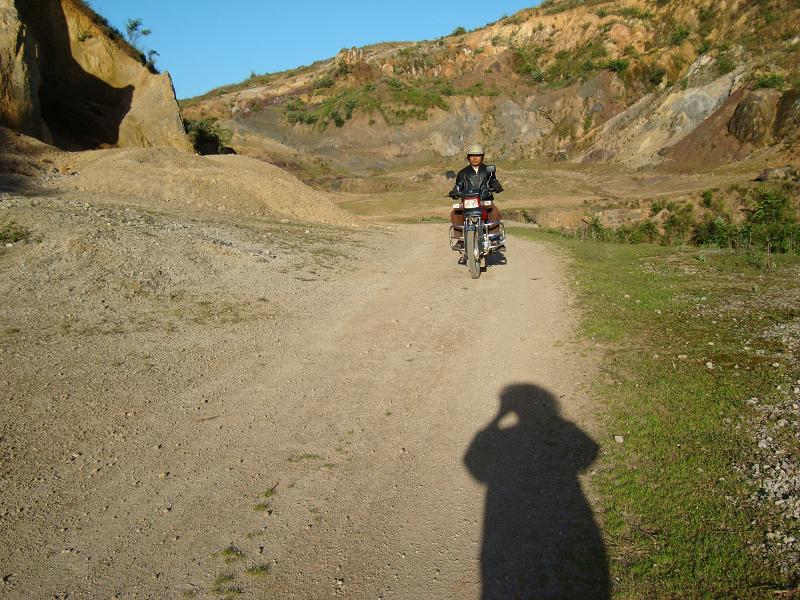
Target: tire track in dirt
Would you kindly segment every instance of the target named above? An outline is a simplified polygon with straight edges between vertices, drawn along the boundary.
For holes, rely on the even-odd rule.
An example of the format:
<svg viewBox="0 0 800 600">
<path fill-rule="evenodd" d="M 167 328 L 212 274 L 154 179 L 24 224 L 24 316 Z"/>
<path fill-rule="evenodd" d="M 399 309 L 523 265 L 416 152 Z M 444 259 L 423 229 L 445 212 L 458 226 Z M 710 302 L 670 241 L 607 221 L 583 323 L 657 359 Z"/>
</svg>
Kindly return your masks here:
<svg viewBox="0 0 800 600">
<path fill-rule="evenodd" d="M 295 383 L 270 436 L 284 437 L 278 446 L 291 448 L 295 455 L 314 454 L 323 458 L 279 476 L 282 465 L 274 464 L 275 478 L 293 482 L 282 501 L 293 506 L 289 520 L 295 520 L 295 535 L 287 527 L 276 571 L 281 598 L 319 598 L 337 592 L 347 597 L 478 597 L 480 588 L 480 556 L 485 489 L 468 474 L 462 459 L 476 433 L 496 415 L 502 391 L 512 384 L 538 385 L 560 398 L 566 415 L 582 419 L 586 414 L 578 388 L 587 366 L 572 343 L 572 313 L 560 262 L 542 246 L 513 239 L 506 263 L 493 265 L 475 282 L 443 243 L 441 227 L 403 228 L 392 241 L 388 263 L 370 277 L 367 289 L 353 289 L 350 296 L 342 298 L 335 317 L 309 324 L 302 337 L 309 344 L 307 364 L 291 366 L 279 379 Z M 280 384 L 258 393 L 268 396 L 285 393 Z M 319 517 L 313 522 L 297 507 L 305 507 Z M 322 460 L 334 466 L 318 468 Z"/>
</svg>

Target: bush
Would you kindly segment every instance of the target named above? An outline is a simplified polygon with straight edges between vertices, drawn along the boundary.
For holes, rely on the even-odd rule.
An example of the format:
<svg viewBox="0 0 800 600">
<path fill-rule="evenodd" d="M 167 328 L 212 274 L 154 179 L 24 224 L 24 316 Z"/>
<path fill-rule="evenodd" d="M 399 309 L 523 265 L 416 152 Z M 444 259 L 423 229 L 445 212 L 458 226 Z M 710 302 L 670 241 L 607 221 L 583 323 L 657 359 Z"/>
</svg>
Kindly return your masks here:
<svg viewBox="0 0 800 600">
<path fill-rule="evenodd" d="M 315 89 L 331 88 L 335 85 L 335 81 L 333 77 L 329 75 L 324 75 L 319 78 L 313 82 L 312 87 Z"/>
<path fill-rule="evenodd" d="M 794 209 L 788 195 L 780 189 L 769 186 L 763 186 L 755 190 L 754 197 L 750 200 L 751 205 L 748 209 L 748 223 L 762 225 L 793 224 L 797 221 Z"/>
<path fill-rule="evenodd" d="M 749 251 L 758 250 L 767 250 L 784 253 L 800 253 L 800 229 L 794 207 L 789 196 L 782 190 L 770 187 L 762 187 L 751 191 L 747 219 L 743 224 L 736 226 L 721 216 L 707 219 L 696 227 L 691 240 L 698 245 L 709 245 L 724 248 L 743 248 Z M 713 199 L 709 196 L 709 204 L 713 204 Z M 707 200 L 704 193 L 704 205 Z"/>
<path fill-rule="evenodd" d="M 704 246 L 716 246 L 722 248 L 737 247 L 739 239 L 739 231 L 737 227 L 728 223 L 721 215 L 713 218 L 707 219 L 696 227 L 692 235 L 692 242 L 697 245 Z"/>
<path fill-rule="evenodd" d="M 521 75 L 526 76 L 538 83 L 544 81 L 544 73 L 538 64 L 540 56 L 545 53 L 545 49 L 537 45 L 525 45 L 527 46 L 514 47 L 512 51 L 512 67 L 515 72 Z"/>
<path fill-rule="evenodd" d="M 452 36 L 456 36 L 463 35 L 467 33 L 467 31 L 464 27 L 460 26 L 456 27 L 450 35 Z"/>
<path fill-rule="evenodd" d="M 666 69 L 660 65 L 654 64 L 645 69 L 644 74 L 646 83 L 654 87 L 659 86 L 662 82 L 667 73 Z"/>
<path fill-rule="evenodd" d="M 609 70 L 621 75 L 628 69 L 629 65 L 629 60 L 625 59 L 613 59 L 605 62 L 605 69 Z"/>
<path fill-rule="evenodd" d="M 676 46 L 682 44 L 690 34 L 690 30 L 684 25 L 677 25 L 670 35 L 670 41 L 671 45 Z"/>
<path fill-rule="evenodd" d="M 663 242 L 668 245 L 681 244 L 688 240 L 694 224 L 694 209 L 691 204 L 685 203 L 678 205 L 674 205 L 669 208 L 670 212 L 664 224 L 665 232 L 663 238 Z"/>
<path fill-rule="evenodd" d="M 229 144 L 232 138 L 232 133 L 229 129 L 222 127 L 217 124 L 217 119 L 209 118 L 210 119 L 196 120 L 183 119 L 183 121 L 186 132 L 196 151 L 202 154 L 215 154 L 223 152 L 224 148 Z"/>
<path fill-rule="evenodd" d="M 345 101 L 344 105 L 345 113 L 345 119 L 348 120 L 352 118 L 354 110 L 358 104 L 358 100 L 352 98 Z"/>
<path fill-rule="evenodd" d="M 337 109 L 335 109 L 330 112 L 330 117 L 336 126 L 337 127 L 342 127 L 345 123 L 345 118 L 341 116 Z"/>
<path fill-rule="evenodd" d="M 343 60 L 339 60 L 336 65 L 335 74 L 336 77 L 346 77 L 352 70 L 351 66 Z"/>
<path fill-rule="evenodd" d="M 292 99 L 285 105 L 285 114 L 288 122 L 294 124 L 294 123 L 313 124 L 318 121 L 318 116 L 312 112 L 308 111 L 306 106 L 300 99 Z"/>
</svg>

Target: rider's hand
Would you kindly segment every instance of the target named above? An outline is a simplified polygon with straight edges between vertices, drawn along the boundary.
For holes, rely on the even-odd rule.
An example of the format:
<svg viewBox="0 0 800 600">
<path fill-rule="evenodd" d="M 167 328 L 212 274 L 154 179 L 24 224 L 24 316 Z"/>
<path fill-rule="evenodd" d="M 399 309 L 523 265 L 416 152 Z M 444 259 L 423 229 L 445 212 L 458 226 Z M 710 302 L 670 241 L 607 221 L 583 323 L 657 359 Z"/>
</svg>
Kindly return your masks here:
<svg viewBox="0 0 800 600">
<path fill-rule="evenodd" d="M 503 191 L 502 185 L 498 181 L 493 179 L 489 182 L 489 186 L 492 192 L 499 193 Z"/>
<path fill-rule="evenodd" d="M 460 197 L 458 192 L 454 189 L 449 192 L 448 196 L 454 199 L 458 199 Z"/>
</svg>

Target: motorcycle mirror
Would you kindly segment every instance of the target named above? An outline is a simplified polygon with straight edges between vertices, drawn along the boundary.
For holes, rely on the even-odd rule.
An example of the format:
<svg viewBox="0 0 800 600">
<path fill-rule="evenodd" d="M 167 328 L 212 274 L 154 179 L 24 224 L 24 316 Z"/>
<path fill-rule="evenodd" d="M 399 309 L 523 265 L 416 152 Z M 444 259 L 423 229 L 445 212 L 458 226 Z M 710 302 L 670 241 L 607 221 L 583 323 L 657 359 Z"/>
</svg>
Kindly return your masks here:
<svg viewBox="0 0 800 600">
<path fill-rule="evenodd" d="M 445 172 L 445 174 L 446 178 L 451 179 L 455 178 L 456 175 L 454 171 L 450 170 L 449 170 Z"/>
<path fill-rule="evenodd" d="M 496 172 L 496 169 L 495 165 L 486 165 L 486 168 L 487 172 L 491 174 Z"/>
</svg>

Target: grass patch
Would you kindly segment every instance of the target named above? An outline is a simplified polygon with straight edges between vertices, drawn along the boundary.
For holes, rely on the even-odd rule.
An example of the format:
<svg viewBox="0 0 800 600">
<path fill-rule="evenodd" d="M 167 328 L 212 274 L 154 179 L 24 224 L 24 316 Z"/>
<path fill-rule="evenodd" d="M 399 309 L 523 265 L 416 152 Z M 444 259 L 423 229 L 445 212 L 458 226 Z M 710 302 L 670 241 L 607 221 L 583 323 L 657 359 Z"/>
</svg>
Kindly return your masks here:
<svg viewBox="0 0 800 600">
<path fill-rule="evenodd" d="M 773 368 L 777 343 L 763 338 L 765 328 L 797 319 L 795 300 L 800 292 L 800 256 L 776 255 L 774 269 L 767 272 L 750 264 L 745 253 L 728 250 L 618 244 L 570 239 L 552 233 L 510 229 L 516 236 L 554 243 L 569 253 L 576 292 L 583 308 L 582 334 L 606 348 L 594 393 L 604 407 L 603 459 L 593 484 L 602 495 L 601 508 L 617 598 L 765 598 L 792 585 L 797 574 L 785 573 L 760 558 L 759 549 L 768 531 L 776 530 L 779 523 L 747 502 L 756 493 L 737 469 L 755 453 L 755 444 L 748 430 L 749 397 L 769 398 L 787 377 L 797 380 L 800 370 L 795 364 L 791 373 Z M 615 443 L 613 435 L 624 435 L 624 444 Z"/>
<path fill-rule="evenodd" d="M 26 242 L 30 240 L 32 235 L 32 230 L 24 226 L 20 225 L 14 221 L 10 221 L 10 222 L 0 225 L 0 245 L 11 244 L 22 242 Z"/>
<path fill-rule="evenodd" d="M 254 506 L 253 510 L 256 512 L 267 512 L 271 510 L 271 504 L 269 503 L 259 503 Z"/>
<path fill-rule="evenodd" d="M 268 575 L 270 572 L 270 565 L 262 563 L 250 566 L 245 570 L 245 574 L 254 577 L 262 577 Z"/>
<path fill-rule="evenodd" d="M 755 78 L 753 85 L 755 89 L 781 89 L 785 84 L 785 77 L 779 74 L 773 73 L 768 73 L 764 74 L 758 74 Z"/>
<path fill-rule="evenodd" d="M 235 579 L 233 575 L 229 574 L 221 574 L 215 578 L 212 584 L 212 592 L 219 594 L 224 598 L 231 598 L 243 594 L 243 591 L 239 586 L 231 585 Z"/>
<path fill-rule="evenodd" d="M 244 552 L 238 548 L 232 545 L 230 545 L 221 551 L 220 555 L 223 559 L 226 564 L 229 564 L 235 562 L 244 558 L 245 556 Z"/>
</svg>

